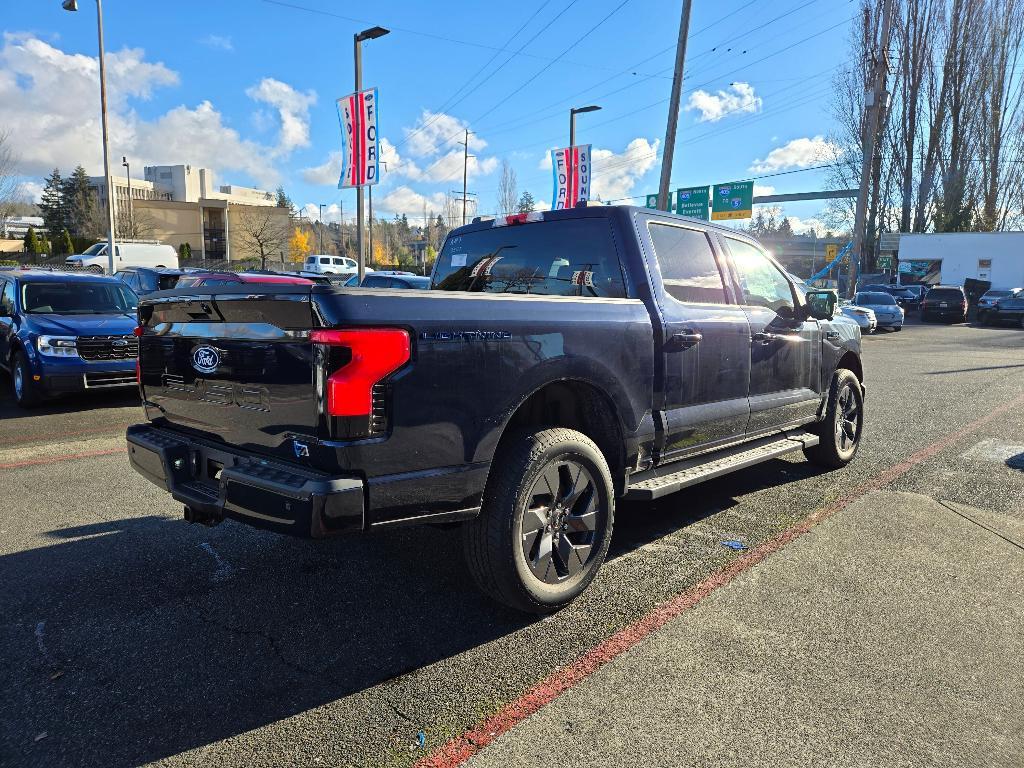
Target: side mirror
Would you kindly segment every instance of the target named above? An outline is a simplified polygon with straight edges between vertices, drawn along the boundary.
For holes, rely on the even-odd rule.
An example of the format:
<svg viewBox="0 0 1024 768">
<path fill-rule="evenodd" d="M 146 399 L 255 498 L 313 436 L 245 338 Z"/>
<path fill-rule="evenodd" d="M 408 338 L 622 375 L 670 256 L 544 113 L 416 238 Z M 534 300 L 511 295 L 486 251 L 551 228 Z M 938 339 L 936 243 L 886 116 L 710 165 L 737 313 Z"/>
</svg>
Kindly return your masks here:
<svg viewBox="0 0 1024 768">
<path fill-rule="evenodd" d="M 837 294 L 830 290 L 814 290 L 806 292 L 806 297 L 808 313 L 811 318 L 822 320 L 827 320 L 833 318 L 838 301 Z"/>
</svg>

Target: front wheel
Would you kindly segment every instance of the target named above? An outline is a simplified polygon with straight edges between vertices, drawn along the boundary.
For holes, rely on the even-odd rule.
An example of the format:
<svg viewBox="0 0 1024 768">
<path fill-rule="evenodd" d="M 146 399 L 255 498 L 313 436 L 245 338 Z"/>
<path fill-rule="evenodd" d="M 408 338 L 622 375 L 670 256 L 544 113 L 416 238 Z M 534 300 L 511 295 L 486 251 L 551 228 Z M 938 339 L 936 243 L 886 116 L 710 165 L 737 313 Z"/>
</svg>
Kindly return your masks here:
<svg viewBox="0 0 1024 768">
<path fill-rule="evenodd" d="M 31 370 L 24 352 L 19 351 L 15 354 L 11 370 L 12 388 L 16 403 L 23 408 L 30 408 L 38 404 L 41 398 L 36 385 L 32 377 Z"/>
<path fill-rule="evenodd" d="M 556 428 L 537 431 L 522 431 L 510 436 L 494 459 L 479 517 L 463 525 L 463 545 L 469 569 L 480 589 L 501 603 L 522 611 L 541 614 L 555 612 L 576 598 L 591 583 L 608 553 L 614 520 L 614 492 L 610 470 L 599 448 L 586 435 L 570 429 Z"/>
<path fill-rule="evenodd" d="M 853 460 L 859 447 L 863 429 L 863 393 L 857 376 L 849 369 L 837 369 L 830 387 L 824 419 L 812 429 L 821 437 L 819 444 L 803 451 L 809 462 L 831 469 L 841 468 Z"/>
<path fill-rule="evenodd" d="M 104 274 L 104 269 L 97 265 L 91 265 L 85 269 L 86 271 L 91 273 L 100 275 Z"/>
</svg>

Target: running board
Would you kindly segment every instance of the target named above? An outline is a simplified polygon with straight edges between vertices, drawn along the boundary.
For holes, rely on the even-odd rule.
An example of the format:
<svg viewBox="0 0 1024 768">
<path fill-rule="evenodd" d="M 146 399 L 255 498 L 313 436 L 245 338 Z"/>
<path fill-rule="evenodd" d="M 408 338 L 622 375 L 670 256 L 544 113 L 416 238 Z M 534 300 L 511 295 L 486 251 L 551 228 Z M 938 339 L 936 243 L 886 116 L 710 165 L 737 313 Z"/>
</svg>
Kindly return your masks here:
<svg viewBox="0 0 1024 768">
<path fill-rule="evenodd" d="M 690 486 L 802 449 L 817 445 L 820 441 L 818 436 L 804 430 L 790 430 L 785 432 L 746 442 L 693 458 L 670 463 L 632 476 L 625 497 L 630 500 L 652 500 Z"/>
</svg>

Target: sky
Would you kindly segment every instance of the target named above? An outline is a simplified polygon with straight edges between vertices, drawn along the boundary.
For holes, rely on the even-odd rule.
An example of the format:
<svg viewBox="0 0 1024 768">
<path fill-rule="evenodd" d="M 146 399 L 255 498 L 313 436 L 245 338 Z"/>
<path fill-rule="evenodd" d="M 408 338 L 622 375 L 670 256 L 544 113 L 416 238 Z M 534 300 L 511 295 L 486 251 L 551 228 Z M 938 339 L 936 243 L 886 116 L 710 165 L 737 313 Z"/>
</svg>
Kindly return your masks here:
<svg viewBox="0 0 1024 768">
<path fill-rule="evenodd" d="M 546 207 L 551 195 L 550 149 L 567 145 L 569 107 L 596 104 L 602 110 L 577 116 L 577 143 L 593 144 L 593 198 L 642 205 L 644 194 L 657 192 L 680 13 L 680 0 L 524 0 L 521 4 L 399 1 L 360 5 L 319 0 L 179 0 L 173 3 L 104 0 L 104 19 L 112 157 L 128 156 L 135 176 L 146 165 L 183 163 L 213 169 L 218 183 L 284 190 L 315 219 L 323 203 L 325 220 L 352 219 L 355 192 L 337 189 L 342 139 L 334 100 L 353 91 L 352 34 L 373 25 L 385 26 L 391 34 L 363 44 L 363 85 L 379 88 L 379 125 L 386 171 L 373 193 L 376 216 L 404 214 L 418 224 L 424 209 L 440 213 L 446 192 L 462 193 L 464 129 L 471 130 L 468 190 L 476 193 L 479 213 L 495 213 L 502 162 L 516 172 L 518 186 Z M 831 136 L 837 129 L 829 110 L 832 77 L 849 64 L 848 34 L 858 6 L 850 0 L 697 0 L 693 5 L 671 187 L 756 179 L 755 194 L 827 189 L 827 169 L 813 169 L 834 159 Z M 102 174 L 95 3 L 81 0 L 78 13 L 62 11 L 60 0 L 4 1 L 0 47 L 0 124 L 20 161 L 26 197 L 38 196 L 43 177 L 56 165 L 65 173 L 81 162 L 92 176 Z M 823 202 L 786 203 L 785 207 L 797 230 L 816 224 Z"/>
</svg>

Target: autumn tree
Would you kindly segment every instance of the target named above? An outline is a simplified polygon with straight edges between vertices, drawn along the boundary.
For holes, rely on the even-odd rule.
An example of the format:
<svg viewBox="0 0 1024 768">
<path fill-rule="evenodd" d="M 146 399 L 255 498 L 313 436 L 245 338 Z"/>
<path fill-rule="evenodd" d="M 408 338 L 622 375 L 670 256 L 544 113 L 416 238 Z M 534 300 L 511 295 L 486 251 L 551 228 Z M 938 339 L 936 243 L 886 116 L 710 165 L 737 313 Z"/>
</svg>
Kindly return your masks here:
<svg viewBox="0 0 1024 768">
<path fill-rule="evenodd" d="M 311 237 L 309 232 L 305 231 L 299 227 L 295 227 L 288 243 L 289 257 L 290 261 L 303 262 L 312 249 L 310 241 Z"/>
</svg>

